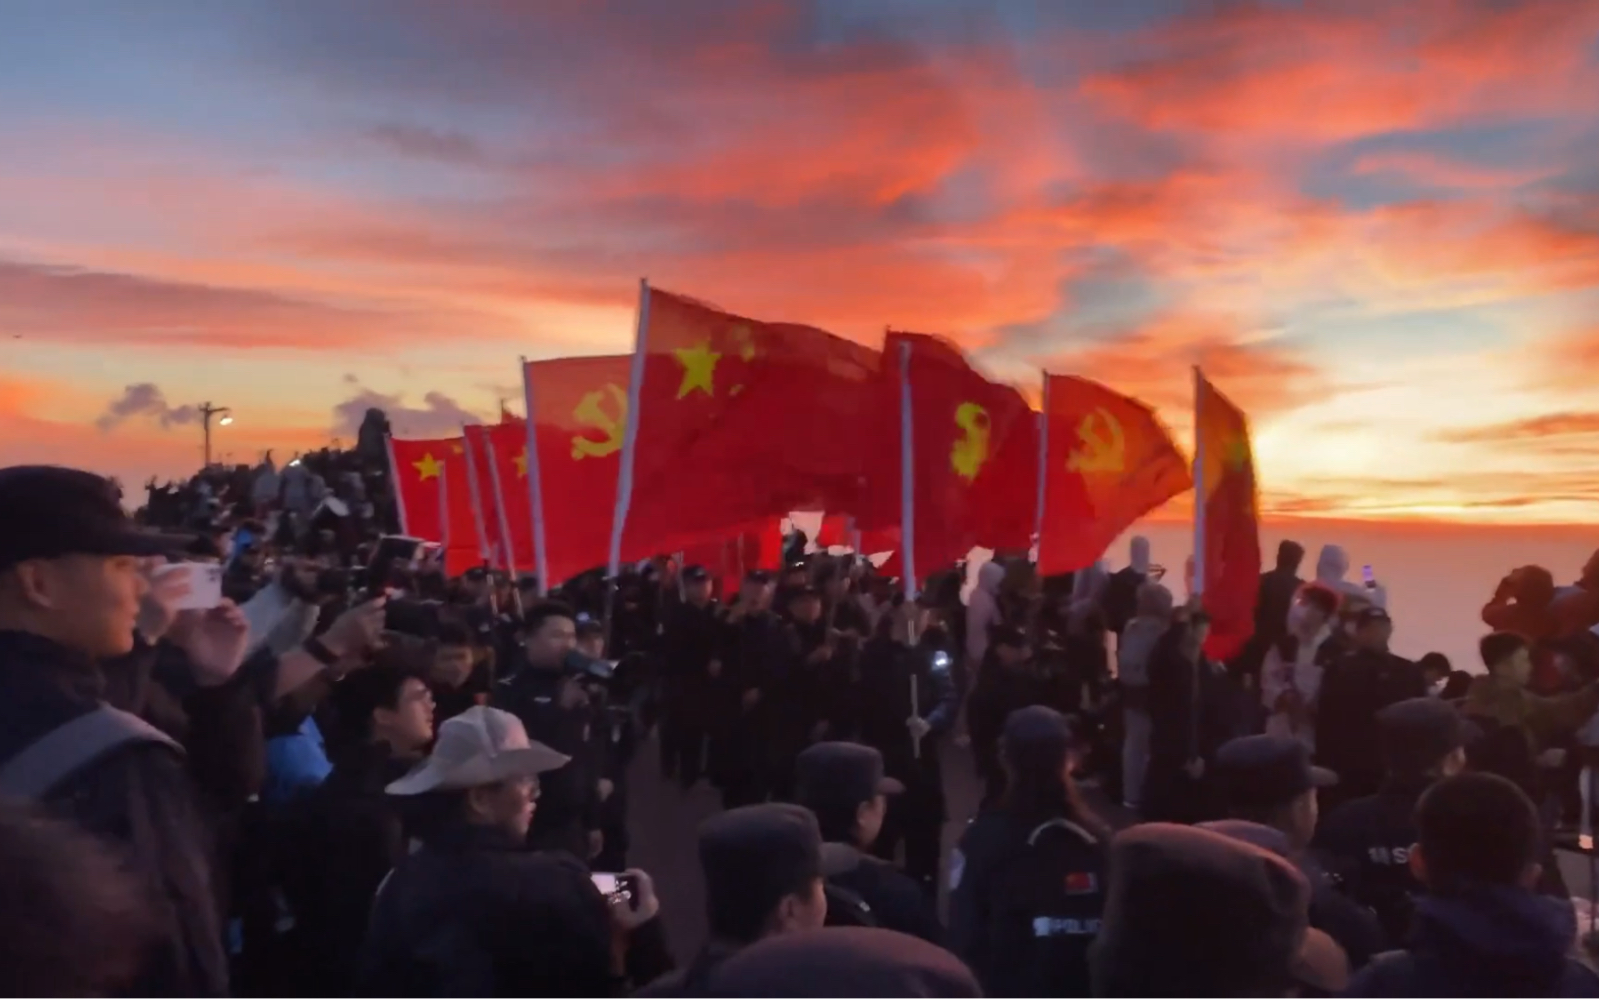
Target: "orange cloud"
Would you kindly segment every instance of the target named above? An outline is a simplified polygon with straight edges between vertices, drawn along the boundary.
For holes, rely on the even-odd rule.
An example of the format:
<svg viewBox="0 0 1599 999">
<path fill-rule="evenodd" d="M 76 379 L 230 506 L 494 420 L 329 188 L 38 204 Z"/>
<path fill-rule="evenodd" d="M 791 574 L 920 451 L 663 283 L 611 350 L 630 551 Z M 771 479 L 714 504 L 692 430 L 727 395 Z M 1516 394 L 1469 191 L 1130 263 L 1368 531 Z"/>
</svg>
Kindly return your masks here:
<svg viewBox="0 0 1599 999">
<path fill-rule="evenodd" d="M 1596 73 L 1589 56 L 1599 25 L 1599 7 L 1558 3 L 1501 4 L 1485 0 L 1428 0 L 1398 5 L 1379 2 L 1314 5 L 1224 4 L 1153 31 L 1130 64 L 1087 77 L 1080 92 L 1118 114 L 1151 129 L 1176 130 L 1213 138 L 1237 137 L 1303 145 L 1583 107 L 1595 89 Z"/>
<path fill-rule="evenodd" d="M 1325 389 L 1325 374 L 1280 344 L 1248 336 L 1247 331 L 1225 317 L 1208 318 L 1184 313 L 1167 313 L 1126 334 L 1050 357 L 1045 367 L 1091 378 L 1152 405 L 1175 418 L 1191 411 L 1193 403 L 1193 365 L 1200 365 L 1210 380 L 1252 416 L 1270 414 L 1308 403 Z"/>
<path fill-rule="evenodd" d="M 1439 434 L 1437 439 L 1452 443 L 1479 443 L 1536 448 L 1540 450 L 1580 448 L 1583 453 L 1599 453 L 1599 412 L 1557 412 L 1536 417 L 1482 426 L 1446 431 Z M 1589 439 L 1577 445 L 1573 439 Z"/>
</svg>

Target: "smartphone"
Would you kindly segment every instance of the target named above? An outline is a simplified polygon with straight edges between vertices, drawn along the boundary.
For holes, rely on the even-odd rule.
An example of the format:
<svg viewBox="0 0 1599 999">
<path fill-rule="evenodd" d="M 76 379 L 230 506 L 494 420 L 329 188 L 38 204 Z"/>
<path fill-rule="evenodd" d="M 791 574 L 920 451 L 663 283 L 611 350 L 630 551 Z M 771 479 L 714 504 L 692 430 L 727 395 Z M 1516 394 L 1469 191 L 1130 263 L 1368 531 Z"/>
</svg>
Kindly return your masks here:
<svg viewBox="0 0 1599 999">
<path fill-rule="evenodd" d="M 592 873 L 591 880 L 599 891 L 609 899 L 615 899 L 624 902 L 631 908 L 637 909 L 639 901 L 636 879 L 633 875 L 614 873 Z"/>
<path fill-rule="evenodd" d="M 190 591 L 173 606 L 178 610 L 208 610 L 216 607 L 223 601 L 222 582 L 223 569 L 221 565 L 210 563 L 180 562 L 159 567 L 154 574 L 159 577 L 181 574 L 186 577 Z"/>
<path fill-rule="evenodd" d="M 1365 587 L 1369 589 L 1375 589 L 1377 584 L 1372 565 L 1367 564 L 1362 567 L 1362 575 Z"/>
</svg>

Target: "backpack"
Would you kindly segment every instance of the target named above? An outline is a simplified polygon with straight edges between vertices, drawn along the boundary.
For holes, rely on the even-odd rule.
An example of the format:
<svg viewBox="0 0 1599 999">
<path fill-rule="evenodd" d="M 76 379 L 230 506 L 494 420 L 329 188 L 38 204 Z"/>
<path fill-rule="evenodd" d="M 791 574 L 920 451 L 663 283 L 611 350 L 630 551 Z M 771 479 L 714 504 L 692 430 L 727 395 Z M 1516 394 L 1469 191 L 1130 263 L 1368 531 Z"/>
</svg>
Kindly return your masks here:
<svg viewBox="0 0 1599 999">
<path fill-rule="evenodd" d="M 75 775 L 119 750 L 139 743 L 165 745 L 182 755 L 182 748 L 167 735 L 137 716 L 102 703 L 97 708 L 57 726 L 24 748 L 0 766 L 0 797 L 39 802 Z"/>
</svg>

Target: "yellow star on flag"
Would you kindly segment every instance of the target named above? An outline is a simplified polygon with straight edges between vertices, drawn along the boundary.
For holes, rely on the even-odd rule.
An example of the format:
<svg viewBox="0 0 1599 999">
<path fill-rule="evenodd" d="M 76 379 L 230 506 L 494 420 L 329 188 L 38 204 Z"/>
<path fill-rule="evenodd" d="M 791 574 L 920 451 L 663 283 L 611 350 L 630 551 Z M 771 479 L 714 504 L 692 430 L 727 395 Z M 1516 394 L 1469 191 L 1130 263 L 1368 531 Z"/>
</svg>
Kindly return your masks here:
<svg viewBox="0 0 1599 999">
<path fill-rule="evenodd" d="M 443 466 L 442 462 L 438 461 L 430 452 L 426 452 L 420 460 L 412 463 L 417 470 L 421 481 L 438 478 Z"/>
<path fill-rule="evenodd" d="M 695 390 L 702 390 L 709 396 L 714 396 L 714 378 L 715 368 L 722 355 L 712 349 L 707 341 L 691 347 L 675 348 L 673 353 L 684 368 L 683 375 L 676 397 L 679 401 Z"/>
<path fill-rule="evenodd" d="M 528 473 L 528 454 L 525 446 L 513 459 L 519 478 L 525 478 Z"/>
</svg>

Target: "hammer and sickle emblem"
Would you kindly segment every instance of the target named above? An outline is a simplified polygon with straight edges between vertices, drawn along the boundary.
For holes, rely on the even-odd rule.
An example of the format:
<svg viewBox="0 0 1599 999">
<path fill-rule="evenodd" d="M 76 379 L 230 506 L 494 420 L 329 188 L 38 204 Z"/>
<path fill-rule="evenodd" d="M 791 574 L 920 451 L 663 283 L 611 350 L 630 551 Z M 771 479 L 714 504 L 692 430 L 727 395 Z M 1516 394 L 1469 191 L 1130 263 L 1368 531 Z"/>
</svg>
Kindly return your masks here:
<svg viewBox="0 0 1599 999">
<path fill-rule="evenodd" d="M 1077 427 L 1077 435 L 1082 444 L 1070 454 L 1067 464 L 1069 470 L 1085 474 L 1122 472 L 1125 467 L 1125 443 L 1123 429 L 1118 420 L 1104 408 L 1100 407 L 1084 416 Z"/>
<path fill-rule="evenodd" d="M 572 412 L 573 417 L 586 426 L 596 429 L 604 435 L 600 440 L 581 435 L 573 435 L 571 457 L 576 461 L 586 457 L 600 458 L 618 452 L 623 446 L 627 422 L 628 402 L 626 393 L 614 383 L 607 383 L 599 390 L 586 393 Z M 604 405 L 608 393 L 615 412 L 608 412 Z"/>
<path fill-rule="evenodd" d="M 951 464 L 957 473 L 969 482 L 974 481 L 989 455 L 990 425 L 989 416 L 985 409 L 976 403 L 966 402 L 959 405 L 955 411 L 954 422 L 962 432 L 962 436 L 955 441 L 951 450 Z"/>
</svg>

